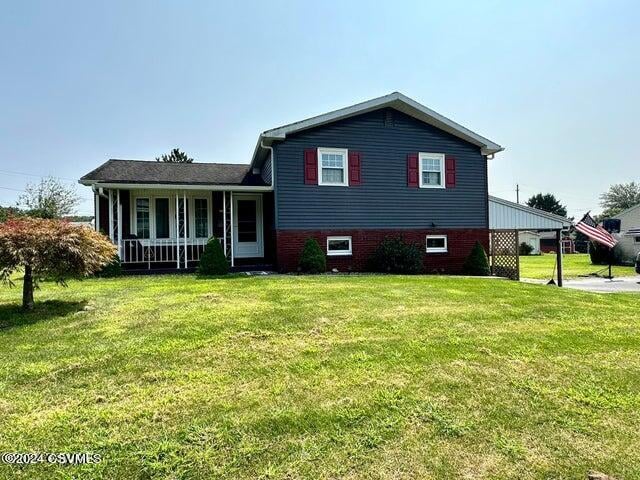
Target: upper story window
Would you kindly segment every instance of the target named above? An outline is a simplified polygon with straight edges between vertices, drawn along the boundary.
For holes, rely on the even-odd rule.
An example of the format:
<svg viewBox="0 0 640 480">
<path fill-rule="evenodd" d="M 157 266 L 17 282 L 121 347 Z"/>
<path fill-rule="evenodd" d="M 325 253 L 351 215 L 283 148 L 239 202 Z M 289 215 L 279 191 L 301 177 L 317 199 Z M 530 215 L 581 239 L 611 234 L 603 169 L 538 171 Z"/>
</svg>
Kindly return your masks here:
<svg viewBox="0 0 640 480">
<path fill-rule="evenodd" d="M 323 148 L 318 148 L 318 169 L 320 173 L 319 178 L 319 185 L 348 186 L 348 177 L 347 172 L 348 154 L 347 149 Z"/>
<path fill-rule="evenodd" d="M 419 180 L 419 184 L 420 188 L 445 188 L 444 177 L 444 154 L 434 153 L 421 153 L 419 155 L 419 167 L 420 171 Z"/>
</svg>

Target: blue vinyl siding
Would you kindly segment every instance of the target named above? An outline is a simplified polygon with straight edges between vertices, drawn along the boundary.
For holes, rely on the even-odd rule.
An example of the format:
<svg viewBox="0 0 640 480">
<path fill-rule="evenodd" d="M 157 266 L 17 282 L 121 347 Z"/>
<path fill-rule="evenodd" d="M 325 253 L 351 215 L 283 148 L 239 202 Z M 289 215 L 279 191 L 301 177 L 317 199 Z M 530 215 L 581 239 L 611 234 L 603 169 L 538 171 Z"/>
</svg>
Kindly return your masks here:
<svg viewBox="0 0 640 480">
<path fill-rule="evenodd" d="M 261 168 L 261 177 L 265 184 L 270 185 L 272 180 L 271 176 L 272 168 L 272 161 L 270 155 L 264 162 Z"/>
<path fill-rule="evenodd" d="M 293 135 L 275 145 L 277 220 L 277 229 L 332 229 L 429 228 L 435 224 L 435 228 L 488 228 L 487 164 L 479 148 L 465 141 L 395 110 L 385 109 L 364 114 Z M 347 148 L 361 153 L 361 186 L 343 187 L 308 185 L 304 183 L 304 150 L 318 147 Z M 407 186 L 407 153 L 428 152 L 450 154 L 456 157 L 456 187 L 448 189 L 429 189 L 411 188 Z"/>
</svg>

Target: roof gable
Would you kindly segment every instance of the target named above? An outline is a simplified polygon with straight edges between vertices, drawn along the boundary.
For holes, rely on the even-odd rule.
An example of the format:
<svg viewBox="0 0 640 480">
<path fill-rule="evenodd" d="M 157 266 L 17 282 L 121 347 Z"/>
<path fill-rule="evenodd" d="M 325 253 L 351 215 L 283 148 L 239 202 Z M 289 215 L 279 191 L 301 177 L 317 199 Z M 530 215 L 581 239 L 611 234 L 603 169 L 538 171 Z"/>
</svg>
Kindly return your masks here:
<svg viewBox="0 0 640 480">
<path fill-rule="evenodd" d="M 390 94 L 327 113 L 265 131 L 260 136 L 253 155 L 252 165 L 256 162 L 261 146 L 270 146 L 274 141 L 286 139 L 287 135 L 335 122 L 340 120 L 387 107 L 393 108 L 414 118 L 440 129 L 479 147 L 483 155 L 491 155 L 504 150 L 502 146 L 472 131 L 398 92 L 394 92 Z"/>
</svg>

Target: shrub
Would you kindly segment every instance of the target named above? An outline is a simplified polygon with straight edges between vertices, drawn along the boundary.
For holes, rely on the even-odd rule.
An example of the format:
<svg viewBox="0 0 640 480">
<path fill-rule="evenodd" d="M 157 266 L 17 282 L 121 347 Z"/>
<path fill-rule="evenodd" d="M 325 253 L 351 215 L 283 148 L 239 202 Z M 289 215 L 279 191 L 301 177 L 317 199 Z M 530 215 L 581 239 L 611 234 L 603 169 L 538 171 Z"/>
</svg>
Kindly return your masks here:
<svg viewBox="0 0 640 480">
<path fill-rule="evenodd" d="M 229 265 L 222 247 L 220 240 L 215 237 L 209 239 L 200 259 L 197 272 L 203 275 L 224 275 L 228 273 L 229 269 Z"/>
<path fill-rule="evenodd" d="M 477 276 L 486 276 L 491 274 L 488 259 L 484 249 L 479 241 L 476 242 L 465 262 L 463 268 L 465 274 Z"/>
<path fill-rule="evenodd" d="M 533 251 L 534 247 L 525 242 L 521 242 L 519 246 L 519 255 L 522 256 L 526 256 L 530 255 Z"/>
<path fill-rule="evenodd" d="M 118 255 L 115 255 L 111 261 L 103 267 L 100 271 L 96 272 L 95 276 L 105 278 L 117 277 L 122 275 L 122 270 L 121 263 L 120 259 Z"/>
<path fill-rule="evenodd" d="M 608 265 L 609 261 L 609 248 L 597 242 L 589 241 L 589 245 L 588 250 L 590 257 L 591 263 L 595 265 Z"/>
<path fill-rule="evenodd" d="M 369 261 L 369 268 L 373 271 L 387 273 L 417 274 L 423 271 L 423 258 L 422 251 L 417 244 L 409 243 L 404 242 L 400 236 L 393 238 L 385 238 L 373 253 Z"/>
<path fill-rule="evenodd" d="M 309 273 L 321 273 L 326 271 L 326 257 L 319 244 L 315 239 L 310 238 L 306 240 L 303 248 L 299 263 L 299 267 L 302 272 Z"/>
</svg>

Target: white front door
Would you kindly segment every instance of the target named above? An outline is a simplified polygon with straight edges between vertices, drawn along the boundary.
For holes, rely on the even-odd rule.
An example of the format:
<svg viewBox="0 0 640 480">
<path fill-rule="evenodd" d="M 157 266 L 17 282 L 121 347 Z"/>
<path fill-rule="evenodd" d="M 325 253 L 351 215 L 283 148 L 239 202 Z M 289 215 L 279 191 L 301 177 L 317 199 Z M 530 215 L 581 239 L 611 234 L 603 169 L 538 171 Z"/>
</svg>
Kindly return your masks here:
<svg viewBox="0 0 640 480">
<path fill-rule="evenodd" d="M 233 194 L 233 235 L 234 257 L 240 258 L 264 257 L 263 234 L 263 219 L 262 198 L 262 194 Z"/>
</svg>

